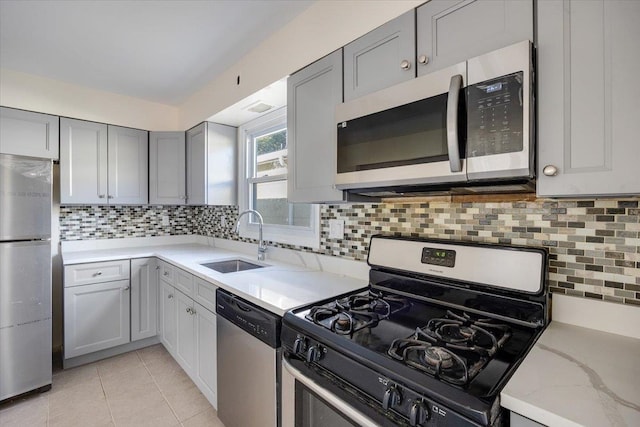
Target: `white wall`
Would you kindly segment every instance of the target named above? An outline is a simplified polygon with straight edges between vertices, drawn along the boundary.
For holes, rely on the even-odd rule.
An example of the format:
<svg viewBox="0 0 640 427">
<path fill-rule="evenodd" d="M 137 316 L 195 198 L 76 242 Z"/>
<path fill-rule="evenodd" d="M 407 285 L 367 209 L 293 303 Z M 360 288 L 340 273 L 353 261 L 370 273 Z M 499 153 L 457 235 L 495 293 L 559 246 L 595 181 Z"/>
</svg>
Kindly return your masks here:
<svg viewBox="0 0 640 427">
<path fill-rule="evenodd" d="M 421 4 L 425 0 L 379 0 L 367 1 L 359 0 L 325 1 L 320 0 L 313 4 L 305 11 L 255 48 L 220 76 L 192 96 L 180 106 L 180 123 L 183 128 L 189 128 L 268 85 L 296 71 L 341 47 L 384 23 Z M 238 75 L 241 80 L 240 86 L 235 83 Z"/>
<path fill-rule="evenodd" d="M 6 69 L 0 69 L 0 105 L 10 107 L 81 119 L 150 130 L 174 130 L 181 129 L 178 120 L 178 108 L 131 97 L 93 89 Z"/>
<path fill-rule="evenodd" d="M 178 107 L 160 104 L 122 95 L 101 91 L 27 74 L 0 68 L 0 105 L 58 115 L 150 130 L 184 130 L 192 127 L 270 84 L 298 70 L 401 14 L 421 4 L 425 0 L 319 0 L 297 17 L 261 43 L 239 61 Z M 241 77 L 241 85 L 236 84 L 237 75 Z"/>
</svg>

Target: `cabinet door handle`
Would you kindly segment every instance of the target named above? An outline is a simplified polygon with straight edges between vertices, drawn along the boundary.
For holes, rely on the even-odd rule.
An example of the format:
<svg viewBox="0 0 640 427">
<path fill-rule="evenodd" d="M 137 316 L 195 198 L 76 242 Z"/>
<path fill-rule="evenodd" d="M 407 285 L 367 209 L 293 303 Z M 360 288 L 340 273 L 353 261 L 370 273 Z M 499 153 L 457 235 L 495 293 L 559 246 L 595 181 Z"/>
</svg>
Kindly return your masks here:
<svg viewBox="0 0 640 427">
<path fill-rule="evenodd" d="M 173 298 L 173 294 L 168 294 L 168 299 L 172 299 Z"/>
<path fill-rule="evenodd" d="M 160 266 L 156 266 L 155 269 L 158 270 L 160 269 Z"/>
<path fill-rule="evenodd" d="M 130 286 L 127 286 L 122 289 L 125 291 L 126 291 L 130 289 Z"/>
<path fill-rule="evenodd" d="M 108 195 L 107 197 L 108 199 L 112 199 L 115 197 L 111 195 Z"/>
<path fill-rule="evenodd" d="M 409 70 L 411 67 L 411 62 L 405 59 L 406 60 L 402 60 L 400 66 L 402 70 Z"/>
<path fill-rule="evenodd" d="M 425 65 L 429 63 L 429 57 L 426 55 L 420 55 L 418 59 L 418 62 L 423 65 Z"/>
<path fill-rule="evenodd" d="M 105 195 L 103 194 L 99 195 L 98 194 L 98 198 L 103 199 L 105 198 Z"/>
<path fill-rule="evenodd" d="M 556 176 L 558 173 L 558 169 L 556 166 L 552 165 L 546 165 L 543 169 L 543 174 L 546 176 Z"/>
<path fill-rule="evenodd" d="M 162 274 L 165 276 L 169 276 L 169 272 L 167 271 L 166 271 Z"/>
</svg>

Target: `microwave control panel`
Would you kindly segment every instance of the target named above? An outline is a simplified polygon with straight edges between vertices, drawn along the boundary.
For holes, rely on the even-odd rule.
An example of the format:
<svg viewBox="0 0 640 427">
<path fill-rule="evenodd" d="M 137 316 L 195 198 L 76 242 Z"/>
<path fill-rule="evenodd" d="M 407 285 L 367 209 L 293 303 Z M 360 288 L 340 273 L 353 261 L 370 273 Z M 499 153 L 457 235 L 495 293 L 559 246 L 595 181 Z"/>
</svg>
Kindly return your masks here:
<svg viewBox="0 0 640 427">
<path fill-rule="evenodd" d="M 467 145 L 467 157 L 477 157 L 523 151 L 523 71 L 504 76 L 468 86 L 467 91 L 468 112 Z"/>
</svg>

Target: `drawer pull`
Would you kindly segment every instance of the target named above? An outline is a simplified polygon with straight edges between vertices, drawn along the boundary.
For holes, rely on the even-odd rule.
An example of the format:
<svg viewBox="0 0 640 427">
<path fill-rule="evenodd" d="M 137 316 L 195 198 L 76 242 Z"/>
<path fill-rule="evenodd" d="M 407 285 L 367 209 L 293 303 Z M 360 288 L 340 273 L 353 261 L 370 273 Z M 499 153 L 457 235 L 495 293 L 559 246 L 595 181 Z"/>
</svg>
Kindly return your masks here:
<svg viewBox="0 0 640 427">
<path fill-rule="evenodd" d="M 126 291 L 130 289 L 130 286 L 127 286 L 122 289 L 125 291 Z"/>
<path fill-rule="evenodd" d="M 173 294 L 168 294 L 168 299 L 172 299 L 173 298 Z"/>
<path fill-rule="evenodd" d="M 168 271 L 164 271 L 163 275 L 165 276 L 169 276 L 169 272 Z"/>
<path fill-rule="evenodd" d="M 97 271 L 93 276 L 95 277 L 96 276 L 101 276 L 103 273 L 101 271 Z"/>
</svg>

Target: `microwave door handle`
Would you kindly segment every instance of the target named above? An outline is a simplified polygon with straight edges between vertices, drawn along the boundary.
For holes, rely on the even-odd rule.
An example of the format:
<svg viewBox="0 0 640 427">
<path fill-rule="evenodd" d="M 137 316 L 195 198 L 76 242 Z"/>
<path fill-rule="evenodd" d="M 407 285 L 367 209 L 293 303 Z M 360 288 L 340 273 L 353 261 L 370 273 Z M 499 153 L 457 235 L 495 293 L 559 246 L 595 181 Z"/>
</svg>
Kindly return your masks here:
<svg viewBox="0 0 640 427">
<path fill-rule="evenodd" d="M 462 172 L 462 165 L 460 157 L 458 126 L 458 121 L 459 97 L 462 86 L 463 80 L 462 76 L 458 74 L 451 77 L 447 101 L 447 120 L 446 124 L 447 128 L 447 145 L 451 172 Z"/>
</svg>

